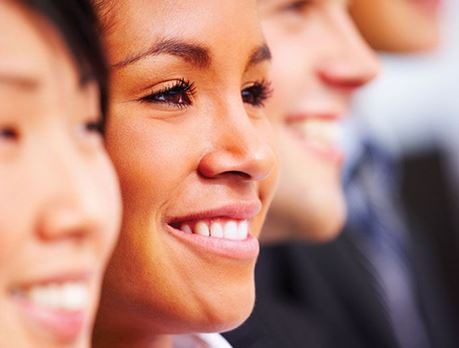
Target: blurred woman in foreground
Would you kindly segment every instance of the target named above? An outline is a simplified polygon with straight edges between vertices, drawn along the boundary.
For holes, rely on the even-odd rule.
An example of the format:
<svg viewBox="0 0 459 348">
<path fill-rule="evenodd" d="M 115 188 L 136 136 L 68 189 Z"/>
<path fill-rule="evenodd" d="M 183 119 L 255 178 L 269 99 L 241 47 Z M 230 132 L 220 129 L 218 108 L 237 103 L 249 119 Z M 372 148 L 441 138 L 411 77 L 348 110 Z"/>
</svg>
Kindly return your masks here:
<svg viewBox="0 0 459 348">
<path fill-rule="evenodd" d="M 7 0 L 0 2 L 0 139 L 0 327 L 1 345 L 7 347 L 65 347 L 82 348 L 89 347 L 90 334 L 99 297 L 102 274 L 116 238 L 120 219 L 120 198 L 114 171 L 102 144 L 103 115 L 106 99 L 106 70 L 103 56 L 95 38 L 95 20 L 86 1 Z"/>
</svg>

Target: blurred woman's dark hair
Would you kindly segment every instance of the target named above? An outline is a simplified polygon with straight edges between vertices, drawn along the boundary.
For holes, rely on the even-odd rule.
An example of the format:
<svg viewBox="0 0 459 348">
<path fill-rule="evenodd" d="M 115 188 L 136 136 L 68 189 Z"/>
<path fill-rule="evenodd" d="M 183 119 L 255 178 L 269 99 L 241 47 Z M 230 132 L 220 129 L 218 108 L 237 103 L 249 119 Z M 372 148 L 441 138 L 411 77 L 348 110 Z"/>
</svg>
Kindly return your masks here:
<svg viewBox="0 0 459 348">
<path fill-rule="evenodd" d="M 105 117 L 108 95 L 108 70 L 104 54 L 99 37 L 98 22 L 91 4 L 89 0 L 19 0 L 18 2 L 28 10 L 42 18 L 51 25 L 60 36 L 67 47 L 79 75 L 80 81 L 83 84 L 90 81 L 94 81 L 98 84 L 100 91 L 102 117 Z"/>
</svg>

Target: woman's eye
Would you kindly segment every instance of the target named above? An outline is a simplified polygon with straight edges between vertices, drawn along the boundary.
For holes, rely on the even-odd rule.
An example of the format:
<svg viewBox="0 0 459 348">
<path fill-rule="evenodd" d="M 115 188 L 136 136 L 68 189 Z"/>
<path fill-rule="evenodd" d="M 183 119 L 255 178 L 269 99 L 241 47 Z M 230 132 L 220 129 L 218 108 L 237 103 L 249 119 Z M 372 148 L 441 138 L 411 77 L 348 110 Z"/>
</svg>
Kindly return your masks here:
<svg viewBox="0 0 459 348">
<path fill-rule="evenodd" d="M 100 120 L 96 120 L 98 121 L 89 121 L 85 123 L 84 127 L 86 132 L 90 133 L 94 133 L 98 135 L 102 135 L 104 132 L 104 125 L 102 121 Z"/>
<path fill-rule="evenodd" d="M 0 140 L 12 142 L 17 141 L 19 138 L 19 132 L 13 127 L 0 127 Z"/>
<path fill-rule="evenodd" d="M 242 90 L 241 95 L 243 102 L 251 105 L 257 107 L 263 107 L 265 103 L 270 97 L 272 93 L 271 85 L 269 82 L 264 81 L 260 82 L 256 82 L 250 85 Z"/>
<path fill-rule="evenodd" d="M 295 12 L 301 12 L 305 11 L 308 7 L 308 6 L 312 4 L 313 0 L 299 0 L 297 1 L 293 1 L 283 6 L 283 10 Z"/>
<path fill-rule="evenodd" d="M 91 142 L 95 140 L 99 143 L 102 138 L 104 131 L 104 123 L 102 119 L 96 119 L 92 118 L 92 119 L 84 121 L 84 119 L 78 126 L 78 135 L 81 141 L 85 142 L 89 141 Z"/>
<path fill-rule="evenodd" d="M 164 104 L 179 108 L 184 108 L 192 104 L 192 98 L 195 92 L 194 84 L 182 79 L 180 80 L 174 81 L 169 85 L 156 92 L 154 92 L 146 96 L 141 98 L 140 101 L 148 103 Z"/>
</svg>

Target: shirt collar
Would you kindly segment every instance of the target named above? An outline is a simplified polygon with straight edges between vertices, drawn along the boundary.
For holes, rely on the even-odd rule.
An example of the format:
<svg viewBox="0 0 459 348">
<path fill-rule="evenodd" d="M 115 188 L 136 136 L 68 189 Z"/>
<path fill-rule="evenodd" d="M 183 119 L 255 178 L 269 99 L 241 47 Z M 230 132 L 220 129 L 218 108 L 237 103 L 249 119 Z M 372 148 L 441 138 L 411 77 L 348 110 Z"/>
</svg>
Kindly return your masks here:
<svg viewBox="0 0 459 348">
<path fill-rule="evenodd" d="M 173 347 L 176 348 L 232 348 L 230 344 L 218 333 L 197 333 L 199 334 L 176 335 L 173 338 Z"/>
</svg>

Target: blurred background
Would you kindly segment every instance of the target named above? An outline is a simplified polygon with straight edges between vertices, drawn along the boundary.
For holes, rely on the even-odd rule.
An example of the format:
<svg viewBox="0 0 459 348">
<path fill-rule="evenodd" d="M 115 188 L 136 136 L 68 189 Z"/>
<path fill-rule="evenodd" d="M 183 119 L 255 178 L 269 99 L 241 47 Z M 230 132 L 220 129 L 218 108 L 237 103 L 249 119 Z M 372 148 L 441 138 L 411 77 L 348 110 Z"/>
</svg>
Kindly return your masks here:
<svg viewBox="0 0 459 348">
<path fill-rule="evenodd" d="M 383 68 L 380 77 L 359 93 L 355 100 L 353 117 L 357 117 L 367 133 L 400 161 L 401 168 L 399 180 L 401 198 L 410 215 L 415 217 L 432 249 L 442 277 L 447 285 L 448 295 L 455 308 L 456 328 L 459 321 L 459 270 L 459 0 L 445 0 L 443 5 L 440 27 L 441 32 L 439 46 L 427 52 L 415 53 L 380 53 Z"/>
<path fill-rule="evenodd" d="M 414 54 L 394 54 L 380 53 L 384 69 L 379 78 L 362 91 L 356 102 L 355 109 L 357 113 L 363 117 L 370 131 L 390 149 L 400 155 L 414 153 L 438 146 L 442 146 L 445 150 L 455 146 L 457 139 L 459 121 L 457 117 L 458 112 L 459 62 L 459 0 L 445 0 L 441 25 L 441 40 L 438 47 L 431 52 Z"/>
</svg>

